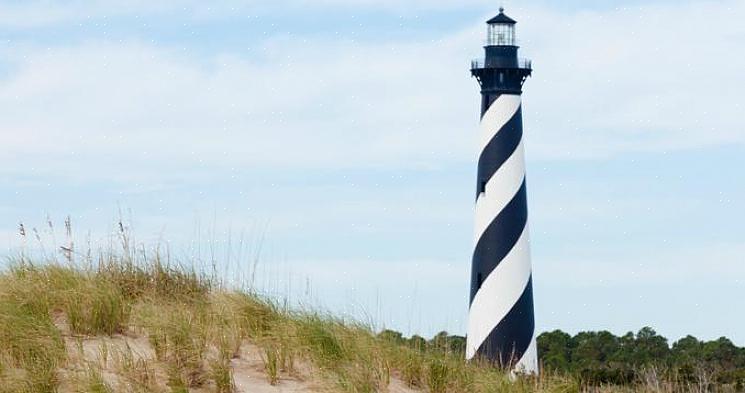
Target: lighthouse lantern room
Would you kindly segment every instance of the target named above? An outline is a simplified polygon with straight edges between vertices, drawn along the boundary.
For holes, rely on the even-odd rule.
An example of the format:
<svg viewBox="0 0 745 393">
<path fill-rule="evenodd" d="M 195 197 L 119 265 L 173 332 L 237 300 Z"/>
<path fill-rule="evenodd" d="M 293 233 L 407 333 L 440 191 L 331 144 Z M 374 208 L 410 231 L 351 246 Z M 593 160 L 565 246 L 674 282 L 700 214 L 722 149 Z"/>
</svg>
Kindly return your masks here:
<svg viewBox="0 0 745 393">
<path fill-rule="evenodd" d="M 504 9 L 500 7 L 500 13 L 496 16 L 488 21 L 487 22 L 488 25 L 487 46 L 517 46 L 515 30 L 516 21 L 512 19 L 504 14 Z"/>
</svg>

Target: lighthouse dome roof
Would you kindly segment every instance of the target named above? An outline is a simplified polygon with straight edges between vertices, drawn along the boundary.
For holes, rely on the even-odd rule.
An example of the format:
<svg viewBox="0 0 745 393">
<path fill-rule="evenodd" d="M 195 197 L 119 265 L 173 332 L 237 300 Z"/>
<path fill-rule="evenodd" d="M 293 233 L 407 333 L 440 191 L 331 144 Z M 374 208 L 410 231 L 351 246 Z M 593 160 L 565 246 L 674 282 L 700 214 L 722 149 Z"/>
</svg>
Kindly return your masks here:
<svg viewBox="0 0 745 393">
<path fill-rule="evenodd" d="M 487 21 L 487 24 L 513 24 L 513 25 L 517 23 L 516 21 L 508 16 L 504 13 L 504 8 L 500 8 L 500 11 L 498 15 L 494 17 Z"/>
</svg>

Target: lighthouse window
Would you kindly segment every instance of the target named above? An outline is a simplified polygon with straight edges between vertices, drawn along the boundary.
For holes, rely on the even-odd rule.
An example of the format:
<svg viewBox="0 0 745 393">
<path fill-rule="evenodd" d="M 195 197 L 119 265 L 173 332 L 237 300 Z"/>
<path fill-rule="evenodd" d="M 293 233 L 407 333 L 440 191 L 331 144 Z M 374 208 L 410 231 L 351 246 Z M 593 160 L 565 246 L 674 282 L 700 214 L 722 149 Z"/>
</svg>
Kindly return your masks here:
<svg viewBox="0 0 745 393">
<path fill-rule="evenodd" d="M 480 181 L 479 188 L 479 193 L 485 193 L 485 191 L 486 181 Z"/>
<path fill-rule="evenodd" d="M 504 83 L 504 73 L 500 72 L 499 75 L 499 83 L 502 84 Z"/>
<path fill-rule="evenodd" d="M 487 45 L 494 46 L 512 46 L 516 44 L 515 35 L 515 25 L 495 23 L 488 26 L 488 32 Z"/>
</svg>

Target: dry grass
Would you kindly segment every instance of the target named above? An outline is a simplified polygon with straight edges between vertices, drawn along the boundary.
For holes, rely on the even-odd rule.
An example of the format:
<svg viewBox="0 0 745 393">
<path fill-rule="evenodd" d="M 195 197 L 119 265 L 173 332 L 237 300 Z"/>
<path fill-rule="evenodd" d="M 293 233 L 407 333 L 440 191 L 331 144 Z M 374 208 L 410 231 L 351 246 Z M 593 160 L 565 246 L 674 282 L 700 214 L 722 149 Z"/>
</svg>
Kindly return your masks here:
<svg viewBox="0 0 745 393">
<path fill-rule="evenodd" d="M 295 381 L 312 380 L 316 390 L 350 392 L 387 392 L 393 381 L 413 391 L 446 392 L 570 392 L 589 391 L 622 392 L 628 391 L 669 392 L 699 391 L 701 386 L 684 386 L 660 380 L 658 374 L 650 373 L 632 389 L 614 387 L 582 388 L 573 377 L 545 373 L 539 378 L 525 377 L 511 378 L 502 371 L 487 364 L 467 363 L 457 354 L 412 347 L 381 338 L 367 326 L 345 322 L 323 314 L 288 310 L 252 294 L 224 289 L 202 274 L 168 265 L 157 256 L 144 262 L 125 257 L 101 256 L 100 261 L 87 267 L 53 264 L 35 265 L 24 259 L 13 262 L 0 276 L 0 392 L 186 392 L 194 390 L 227 393 L 236 392 L 234 360 L 241 356 L 242 347 L 247 343 L 259 347 L 267 382 L 281 387 L 291 379 Z M 84 353 L 83 341 L 106 336 L 118 345 L 99 344 L 94 355 Z M 128 345 L 139 336 L 153 357 L 144 356 Z M 80 354 L 71 353 L 69 342 L 75 342 Z"/>
</svg>

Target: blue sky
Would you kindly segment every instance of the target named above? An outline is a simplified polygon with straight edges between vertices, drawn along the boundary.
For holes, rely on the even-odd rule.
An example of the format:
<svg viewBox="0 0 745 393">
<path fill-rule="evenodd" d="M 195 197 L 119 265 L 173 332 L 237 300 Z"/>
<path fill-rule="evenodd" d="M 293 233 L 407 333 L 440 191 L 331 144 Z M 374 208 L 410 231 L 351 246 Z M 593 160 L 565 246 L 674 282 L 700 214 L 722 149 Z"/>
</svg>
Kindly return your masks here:
<svg viewBox="0 0 745 393">
<path fill-rule="evenodd" d="M 182 260 L 209 259 L 210 247 L 245 273 L 261 245 L 255 288 L 309 306 L 326 308 L 410 333 L 464 332 L 470 263 L 478 110 L 478 87 L 468 74 L 469 59 L 480 55 L 485 21 L 500 4 L 489 1 L 297 0 L 196 2 L 119 0 L 115 1 L 0 1 L 0 240 L 3 254 L 12 255 L 25 246 L 17 233 L 18 223 L 40 228 L 46 250 L 63 241 L 59 228 L 53 236 L 44 229 L 47 215 L 60 227 L 67 214 L 73 219 L 76 243 L 104 247 L 121 209 L 139 240 L 147 246 L 164 245 Z M 725 335 L 744 345 L 745 304 L 745 208 L 743 104 L 745 5 L 743 1 L 653 2 L 506 2 L 507 12 L 518 21 L 522 56 L 533 58 L 535 73 L 525 87 L 524 110 L 537 320 L 538 329 L 590 330 L 607 329 L 619 334 L 649 325 L 673 339 L 689 333 L 708 339 Z"/>
</svg>

